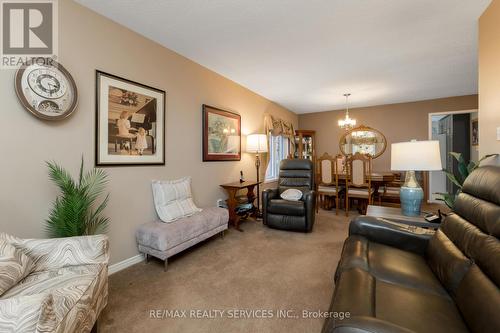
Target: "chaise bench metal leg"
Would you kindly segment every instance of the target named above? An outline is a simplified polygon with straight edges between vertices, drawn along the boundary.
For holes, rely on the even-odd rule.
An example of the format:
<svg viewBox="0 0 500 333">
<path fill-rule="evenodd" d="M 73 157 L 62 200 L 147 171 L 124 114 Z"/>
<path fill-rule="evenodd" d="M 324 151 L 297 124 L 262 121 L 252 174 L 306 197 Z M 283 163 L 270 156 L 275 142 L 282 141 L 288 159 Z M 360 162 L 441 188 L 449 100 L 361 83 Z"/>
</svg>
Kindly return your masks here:
<svg viewBox="0 0 500 333">
<path fill-rule="evenodd" d="M 165 259 L 164 262 L 164 270 L 166 273 L 168 264 L 168 259 Z M 146 263 L 149 263 L 150 259 L 150 255 L 146 253 L 145 255 L 145 259 Z"/>
</svg>

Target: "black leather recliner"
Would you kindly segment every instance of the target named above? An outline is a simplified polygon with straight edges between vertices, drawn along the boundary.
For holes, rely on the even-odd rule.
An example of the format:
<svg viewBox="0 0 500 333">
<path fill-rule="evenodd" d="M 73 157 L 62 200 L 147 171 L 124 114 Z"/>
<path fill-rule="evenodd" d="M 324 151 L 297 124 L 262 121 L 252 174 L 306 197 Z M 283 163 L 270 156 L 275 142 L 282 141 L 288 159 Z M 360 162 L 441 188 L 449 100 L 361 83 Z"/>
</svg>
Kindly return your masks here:
<svg viewBox="0 0 500 333">
<path fill-rule="evenodd" d="M 314 178 L 314 170 L 313 163 L 307 159 L 287 159 L 281 161 L 277 189 L 266 189 L 263 193 L 263 223 L 269 227 L 278 229 L 294 231 L 308 232 L 312 231 L 315 217 L 315 203 Z M 281 199 L 280 194 L 286 190 L 292 188 L 302 190 L 303 195 L 300 201 L 289 201 Z"/>
<path fill-rule="evenodd" d="M 436 232 L 397 225 L 369 216 L 358 217 L 349 225 L 349 236 L 344 244 L 342 255 L 335 276 L 335 290 L 330 309 L 330 318 L 325 321 L 322 332 L 428 332 L 500 332 L 500 167 L 489 166 L 476 169 L 466 180 L 462 191 L 457 198 L 453 214 L 447 216 Z"/>
</svg>

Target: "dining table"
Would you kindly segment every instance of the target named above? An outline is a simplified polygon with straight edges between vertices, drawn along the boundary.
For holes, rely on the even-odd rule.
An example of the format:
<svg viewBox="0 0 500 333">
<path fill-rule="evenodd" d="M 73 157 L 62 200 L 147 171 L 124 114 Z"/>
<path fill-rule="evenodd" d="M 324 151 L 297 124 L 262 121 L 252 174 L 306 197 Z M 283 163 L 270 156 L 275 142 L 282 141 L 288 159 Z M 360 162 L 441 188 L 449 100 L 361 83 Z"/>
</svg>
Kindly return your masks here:
<svg viewBox="0 0 500 333">
<path fill-rule="evenodd" d="M 373 172 L 370 174 L 371 182 L 382 183 L 393 182 L 396 176 L 394 172 L 384 171 L 376 171 L 378 172 Z M 340 173 L 339 176 L 339 180 L 345 180 L 348 174 L 344 173 Z"/>
<path fill-rule="evenodd" d="M 378 193 L 378 191 L 381 186 L 385 186 L 387 183 L 391 183 L 395 181 L 397 175 L 393 172 L 385 171 L 375 171 L 377 172 L 372 172 L 370 175 L 371 183 L 374 189 L 374 193 Z M 340 181 L 345 181 L 347 177 L 347 173 L 340 173 L 339 176 L 339 185 L 341 185 Z"/>
</svg>

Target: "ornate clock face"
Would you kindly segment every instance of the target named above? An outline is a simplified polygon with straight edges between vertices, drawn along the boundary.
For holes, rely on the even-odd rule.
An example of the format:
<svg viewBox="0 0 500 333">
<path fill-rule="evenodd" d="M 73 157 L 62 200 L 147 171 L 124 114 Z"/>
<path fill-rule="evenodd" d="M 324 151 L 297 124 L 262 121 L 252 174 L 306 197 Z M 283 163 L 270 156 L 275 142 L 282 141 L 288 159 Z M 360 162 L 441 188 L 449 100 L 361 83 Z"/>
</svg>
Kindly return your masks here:
<svg viewBox="0 0 500 333">
<path fill-rule="evenodd" d="M 74 111 L 77 101 L 77 90 L 73 79 L 64 67 L 56 62 L 52 60 L 44 64 L 35 63 L 21 68 L 17 72 L 15 81 L 16 92 L 21 102 L 25 108 L 39 118 L 53 120 L 62 119 L 68 116 Z"/>
</svg>

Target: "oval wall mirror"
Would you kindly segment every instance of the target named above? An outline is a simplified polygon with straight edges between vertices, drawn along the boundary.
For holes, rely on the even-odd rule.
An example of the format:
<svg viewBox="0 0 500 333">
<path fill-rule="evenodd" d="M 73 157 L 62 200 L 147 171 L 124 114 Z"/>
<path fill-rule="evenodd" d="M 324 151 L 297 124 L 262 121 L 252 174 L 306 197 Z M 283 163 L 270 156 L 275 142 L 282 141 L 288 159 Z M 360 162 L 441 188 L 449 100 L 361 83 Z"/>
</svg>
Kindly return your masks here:
<svg viewBox="0 0 500 333">
<path fill-rule="evenodd" d="M 387 141 L 384 135 L 379 131 L 367 126 L 361 125 L 350 130 L 343 134 L 339 142 L 340 151 L 341 151 L 343 155 L 351 155 L 358 152 L 362 154 L 369 154 L 372 158 L 376 158 L 383 154 L 387 145 Z"/>
</svg>

